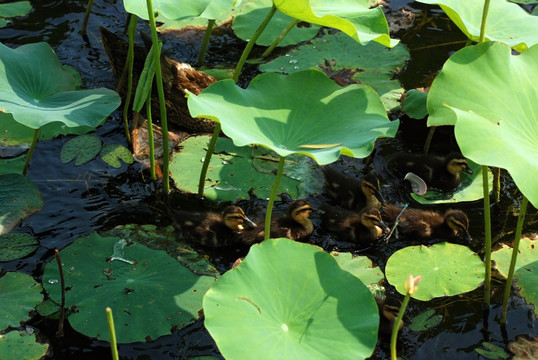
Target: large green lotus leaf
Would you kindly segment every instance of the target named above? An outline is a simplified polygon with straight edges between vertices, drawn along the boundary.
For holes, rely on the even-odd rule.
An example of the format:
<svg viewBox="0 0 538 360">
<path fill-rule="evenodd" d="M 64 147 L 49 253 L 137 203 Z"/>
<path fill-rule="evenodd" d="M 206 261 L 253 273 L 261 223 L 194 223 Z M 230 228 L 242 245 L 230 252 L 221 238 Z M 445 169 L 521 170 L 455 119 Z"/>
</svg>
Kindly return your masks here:
<svg viewBox="0 0 538 360">
<path fill-rule="evenodd" d="M 170 20 L 181 20 L 189 18 L 198 18 L 210 19 L 217 19 L 223 17 L 223 14 L 231 14 L 236 0 L 199 0 L 195 1 L 189 0 L 153 0 L 152 5 L 154 12 L 157 13 Z M 134 0 L 124 0 L 123 3 L 126 11 L 146 20 L 149 20 L 146 1 Z"/>
<path fill-rule="evenodd" d="M 63 68 L 54 52 L 47 43 L 34 43 L 20 46 L 16 49 L 12 49 L 0 43 L 0 107 L 4 112 L 11 113 L 16 121 L 34 130 L 50 124 L 57 127 L 72 128 L 83 128 L 87 131 L 97 126 L 105 120 L 108 115 L 120 105 L 120 97 L 116 92 L 103 88 L 87 90 L 76 90 L 77 80 L 70 71 Z M 65 128 L 64 133 L 70 130 Z"/>
<path fill-rule="evenodd" d="M 37 248 L 38 242 L 34 237 L 29 234 L 23 233 L 10 233 L 8 234 L 0 235 L 0 261 L 9 261 L 27 256 Z"/>
<path fill-rule="evenodd" d="M 318 0 L 273 0 L 274 5 L 283 13 L 299 20 L 340 30 L 351 37 L 356 41 L 362 43 L 366 43 L 372 40 L 389 47 L 395 46 L 399 40 L 390 39 L 388 24 L 381 7 L 371 8 L 368 0 L 340 0 L 339 2 Z"/>
<path fill-rule="evenodd" d="M 32 7 L 29 1 L 20 1 L 4 4 L 0 4 L 0 28 L 5 26 L 11 22 L 8 18 L 20 16 L 23 16 L 29 13 Z"/>
<path fill-rule="evenodd" d="M 60 254 L 64 268 L 65 286 L 70 289 L 66 293 L 66 306 L 73 307 L 77 310 L 69 316 L 68 320 L 75 330 L 88 336 L 109 340 L 109 333 L 104 309 L 109 306 L 114 312 L 117 340 L 121 343 L 144 341 L 171 333 L 173 327 L 183 327 L 199 317 L 203 295 L 214 282 L 214 277 L 197 276 L 163 251 L 150 249 L 145 246 L 135 243 L 124 247 L 125 241 L 119 237 L 102 237 L 95 233 L 88 236 L 79 238 L 71 245 L 62 250 Z M 54 301 L 60 302 L 61 294 L 57 261 L 52 261 L 45 266 L 43 277 L 43 286 Z M 112 257 L 118 259 L 107 261 Z"/>
<path fill-rule="evenodd" d="M 359 279 L 340 268 L 332 256 L 314 246 L 285 239 L 271 239 L 251 247 L 250 252 L 239 266 L 225 273 L 205 295 L 204 302 L 205 325 L 225 358 L 234 359 L 333 359 L 337 350 L 338 359 L 364 359 L 371 355 L 376 344 L 379 319 L 377 306 L 370 292 Z"/>
<path fill-rule="evenodd" d="M 251 38 L 254 33 L 268 13 L 272 5 L 272 0 L 250 0 L 242 6 L 239 14 L 234 17 L 232 28 L 236 36 L 246 41 Z M 256 42 L 257 45 L 268 46 L 273 42 L 293 19 L 281 12 L 276 12 L 267 26 Z M 310 26 L 294 26 L 292 30 L 279 42 L 278 46 L 282 46 L 293 45 L 312 38 L 318 33 L 320 26 L 308 24 Z"/>
<path fill-rule="evenodd" d="M 0 359 L 11 359 L 38 360 L 44 358 L 49 346 L 48 344 L 39 344 L 36 340 L 36 334 L 29 334 L 25 331 L 11 331 L 8 333 L 0 336 Z"/>
<path fill-rule="evenodd" d="M 297 48 L 272 61 L 260 66 L 260 70 L 266 72 L 277 72 L 287 74 L 293 73 L 314 67 L 323 71 L 331 78 L 341 85 L 345 85 L 353 83 L 361 83 L 372 87 L 379 95 L 388 110 L 392 109 L 400 105 L 399 100 L 404 91 L 398 80 L 393 80 L 394 73 L 404 66 L 409 57 L 409 52 L 402 43 L 391 49 L 374 42 L 363 46 L 341 32 L 331 35 L 326 32 L 323 37 L 313 39 L 308 43 Z"/>
<path fill-rule="evenodd" d="M 42 195 L 36 185 L 29 179 L 21 174 L 10 174 L 0 175 L 0 209 L 0 235 L 7 233 L 21 221 L 31 215 L 40 211 L 43 205 Z"/>
<path fill-rule="evenodd" d="M 523 52 L 538 42 L 538 19 L 528 13 L 518 5 L 502 0 L 490 0 L 487 20 L 485 34 L 487 40 L 503 42 L 518 51 Z M 439 5 L 450 18 L 467 37 L 473 41 L 478 42 L 479 40 L 484 1 L 450 0 L 417 0 L 418 2 Z"/>
<path fill-rule="evenodd" d="M 528 303 L 535 304 L 534 311 L 538 316 L 538 311 L 536 306 L 538 302 L 538 261 L 537 239 L 536 235 L 531 238 L 527 236 L 521 237 L 520 242 L 518 255 L 514 271 L 514 280 L 518 281 L 515 285 L 519 288 L 521 296 L 525 297 Z M 502 276 L 507 276 L 512 254 L 512 248 L 504 244 L 502 248 L 492 253 L 492 258 L 495 262 L 495 266 Z"/>
<path fill-rule="evenodd" d="M 353 275 L 357 277 L 367 286 L 371 284 L 376 284 L 384 279 L 384 274 L 378 266 L 374 266 L 371 260 L 365 256 L 355 256 L 348 252 L 342 253 L 335 251 L 331 252 L 331 254 L 336 260 L 340 267 L 344 270 L 349 272 Z"/>
<path fill-rule="evenodd" d="M 9 272 L 0 278 L 0 302 L 2 305 L 0 308 L 0 330 L 3 330 L 10 326 L 13 327 L 18 327 L 22 321 L 28 320 L 29 316 L 29 312 L 33 310 L 43 299 L 42 290 L 41 286 L 34 280 L 32 276 L 18 272 Z"/>
<path fill-rule="evenodd" d="M 538 115 L 538 91 L 534 79 L 538 78 L 538 44 L 532 47 L 521 55 L 514 56 L 507 45 L 496 42 L 487 42 L 475 46 L 463 48 L 450 58 L 437 78 L 433 83 L 428 97 L 429 125 L 456 124 L 455 131 L 456 138 L 462 152 L 466 157 L 480 164 L 507 169 L 520 190 L 534 206 L 538 207 L 538 187 L 530 173 L 538 172 L 538 128 L 536 120 Z"/>
<path fill-rule="evenodd" d="M 412 193 L 411 195 L 413 199 L 422 204 L 432 204 L 453 203 L 469 201 L 475 201 L 483 198 L 482 166 L 470 161 L 468 161 L 469 168 L 473 171 L 474 174 L 462 173 L 462 186 L 453 192 L 444 192 L 433 190 L 429 190 L 423 195 L 419 195 Z M 489 188 L 492 189 L 493 177 L 492 172 L 488 169 Z"/>
<path fill-rule="evenodd" d="M 388 120 L 383 104 L 375 92 L 369 86 L 353 84 L 342 88 L 318 70 L 305 70 L 286 76 L 273 73 L 261 74 L 254 78 L 246 90 L 236 86 L 232 80 L 225 80 L 214 83 L 197 96 L 189 94 L 188 106 L 192 116 L 210 118 L 220 122 L 224 133 L 231 138 L 237 146 L 256 144 L 262 145 L 274 151 L 281 156 L 286 156 L 296 153 L 310 156 L 320 165 L 326 164 L 336 161 L 340 154 L 355 157 L 366 157 L 373 149 L 375 139 L 379 137 L 391 137 L 395 135 L 400 122 Z"/>
<path fill-rule="evenodd" d="M 484 279 L 484 265 L 480 257 L 465 246 L 444 242 L 429 247 L 421 245 L 407 247 L 397 251 L 388 259 L 385 270 L 386 279 L 402 294 L 406 293 L 404 287 L 407 277 L 411 274 L 416 277 L 422 275 L 417 292 L 411 296 L 419 300 L 428 301 L 436 297 L 457 295 L 477 288 Z"/>
</svg>

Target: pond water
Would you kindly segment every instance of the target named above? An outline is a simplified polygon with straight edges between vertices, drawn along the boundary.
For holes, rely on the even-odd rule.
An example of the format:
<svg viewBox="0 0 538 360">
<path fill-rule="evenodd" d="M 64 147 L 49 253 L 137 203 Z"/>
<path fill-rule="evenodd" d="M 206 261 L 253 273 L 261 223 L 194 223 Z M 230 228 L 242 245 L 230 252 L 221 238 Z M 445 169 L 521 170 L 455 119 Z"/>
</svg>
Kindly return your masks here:
<svg viewBox="0 0 538 360">
<path fill-rule="evenodd" d="M 28 218 L 14 231 L 30 233 L 41 242 L 38 250 L 29 257 L 0 264 L 4 271 L 21 271 L 41 279 L 44 265 L 53 258 L 54 249 L 62 249 L 79 237 L 97 231 L 110 229 L 117 225 L 130 223 L 168 225 L 171 219 L 154 210 L 154 185 L 143 180 L 148 177 L 137 164 L 114 169 L 97 160 L 79 167 L 61 164 L 59 156 L 65 137 L 39 143 L 34 153 L 28 177 L 36 183 L 43 195 L 44 207 L 39 213 Z M 119 34 L 124 32 L 127 16 L 120 1 L 96 0 L 88 26 L 88 35 L 85 40 L 79 33 L 87 1 L 42 1 L 32 3 L 34 9 L 29 16 L 17 19 L 9 26 L 0 30 L 0 41 L 10 47 L 41 41 L 49 42 L 63 64 L 70 65 L 80 72 L 85 88 L 103 87 L 115 89 L 116 84 L 106 55 L 100 42 L 98 25 Z M 505 348 L 507 342 L 519 335 L 536 336 L 536 320 L 530 307 L 514 294 L 511 299 L 508 323 L 505 330 L 499 327 L 500 305 L 495 305 L 485 316 L 482 307 L 483 288 L 467 294 L 423 303 L 412 300 L 406 316 L 407 320 L 429 308 L 444 316 L 442 324 L 427 332 L 414 332 L 404 327 L 399 339 L 399 352 L 405 359 L 479 359 L 474 349 L 486 340 Z M 400 37 L 410 48 L 411 60 L 399 78 L 407 89 L 428 85 L 449 55 L 464 45 L 466 39 L 440 10 L 418 3 L 403 1 L 390 1 L 389 5 L 395 10 L 405 5 L 417 14 L 414 28 Z M 120 357 L 124 359 L 189 359 L 199 356 L 221 357 L 213 341 L 203 326 L 202 320 L 173 334 L 162 337 L 151 343 L 119 344 Z M 93 359 L 110 356 L 108 342 L 96 341 L 74 332 L 66 321 L 66 334 L 62 339 L 55 336 L 57 322 L 36 317 L 30 322 L 51 345 L 53 359 Z M 406 149 L 421 152 L 427 133 L 424 122 L 402 118 L 397 138 L 380 140 L 370 169 L 376 171 L 382 179 L 388 177 L 384 159 L 389 154 Z M 493 208 L 493 234 L 497 241 L 511 241 L 510 234 L 515 227 L 519 199 L 517 189 L 503 172 L 503 195 L 500 203 Z M 206 59 L 208 63 L 231 63 L 238 57 L 243 43 L 226 32 L 220 36 L 212 39 Z M 120 112 L 116 111 L 95 133 L 105 143 L 117 143 L 126 145 Z M 482 202 L 457 205 L 467 212 L 471 220 L 472 249 L 479 252 L 483 238 Z M 187 40 L 174 42 L 173 56 L 182 61 L 192 63 L 196 61 L 202 34 L 198 34 Z M 456 144 L 449 129 L 441 129 L 436 134 L 431 150 L 441 152 L 455 148 Z M 238 253 L 210 255 L 220 271 L 228 269 Z M 525 233 L 538 231 L 536 210 L 529 206 Z M 385 359 L 389 357 L 388 342 L 382 339 L 372 359 Z M 364 166 L 361 160 L 343 159 L 337 165 L 342 168 L 352 167 L 360 171 Z M 494 283 L 492 303 L 501 304 L 503 283 L 498 281 Z M 390 201 L 398 198 L 393 187 L 386 185 L 381 189 Z M 371 253 L 373 259 L 382 262 L 386 255 L 381 251 Z M 312 242 L 335 248 L 314 234 Z M 320 200 L 312 199 L 313 205 Z"/>
</svg>

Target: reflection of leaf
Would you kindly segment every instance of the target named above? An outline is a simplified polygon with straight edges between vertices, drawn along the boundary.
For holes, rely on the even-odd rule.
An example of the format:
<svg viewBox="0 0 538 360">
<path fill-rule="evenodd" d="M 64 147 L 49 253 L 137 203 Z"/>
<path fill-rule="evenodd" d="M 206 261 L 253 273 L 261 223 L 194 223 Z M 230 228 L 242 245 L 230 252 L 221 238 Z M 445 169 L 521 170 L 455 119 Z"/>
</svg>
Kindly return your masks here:
<svg viewBox="0 0 538 360">
<path fill-rule="evenodd" d="M 90 134 L 86 134 L 71 139 L 63 145 L 60 156 L 62 163 L 66 164 L 76 158 L 75 165 L 78 166 L 88 162 L 96 157 L 101 149 L 101 140 L 97 136 Z"/>
<path fill-rule="evenodd" d="M 435 315 L 435 310 L 431 309 L 416 316 L 412 319 L 412 322 L 409 327 L 413 331 L 425 331 L 438 325 L 439 325 L 443 318 L 440 314 Z"/>
<path fill-rule="evenodd" d="M 477 348 L 475 350 L 476 352 L 481 355 L 488 359 L 496 360 L 501 359 L 507 359 L 510 357 L 509 356 L 504 349 L 498 346 L 488 342 L 483 342 L 482 345 L 487 349 Z"/>
<path fill-rule="evenodd" d="M 122 145 L 116 144 L 105 144 L 102 149 L 100 155 L 103 161 L 104 161 L 109 165 L 115 168 L 120 168 L 121 164 L 120 159 L 127 164 L 133 164 L 134 160 L 133 156 L 129 149 Z"/>
</svg>

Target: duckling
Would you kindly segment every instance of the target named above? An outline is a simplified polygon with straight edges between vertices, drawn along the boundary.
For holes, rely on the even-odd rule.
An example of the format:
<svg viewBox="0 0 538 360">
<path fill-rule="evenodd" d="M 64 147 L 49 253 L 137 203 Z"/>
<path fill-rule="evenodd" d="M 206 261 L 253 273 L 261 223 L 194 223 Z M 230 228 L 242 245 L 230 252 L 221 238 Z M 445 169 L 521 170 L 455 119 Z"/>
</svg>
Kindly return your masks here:
<svg viewBox="0 0 538 360">
<path fill-rule="evenodd" d="M 241 235 L 246 231 L 257 226 L 245 214 L 241 207 L 232 205 L 225 208 L 221 214 L 211 212 L 205 213 L 181 211 L 176 211 L 175 213 L 177 220 L 176 226 L 181 229 L 186 236 L 200 245 L 207 247 L 225 247 L 243 244 L 249 245 L 253 243 L 249 240 Z"/>
<path fill-rule="evenodd" d="M 333 200 L 336 203 L 344 208 L 357 211 L 367 206 L 378 208 L 385 202 L 379 191 L 380 187 L 379 179 L 373 174 L 367 174 L 359 181 L 341 173 L 330 167 L 325 166 L 321 168 L 325 178 L 327 193 Z"/>
<path fill-rule="evenodd" d="M 472 241 L 468 232 L 469 224 L 469 220 L 466 214 L 460 210 L 448 210 L 442 216 L 439 212 L 406 208 L 400 216 L 397 228 L 398 232 L 407 236 L 417 237 L 421 239 L 438 238 L 447 238 L 462 237 L 468 241 Z M 381 209 L 383 220 L 389 223 L 393 223 L 401 212 L 403 208 L 392 204 L 384 204 Z"/>
<path fill-rule="evenodd" d="M 271 231 L 270 238 L 276 238 L 285 237 L 294 240 L 302 241 L 312 234 L 314 226 L 309 217 L 313 211 L 311 206 L 306 200 L 295 200 L 289 204 L 285 215 L 272 219 L 271 224 Z M 250 242 L 261 242 L 264 238 L 264 223 L 259 223 L 256 229 L 249 230 L 243 233 L 242 237 L 246 238 Z"/>
<path fill-rule="evenodd" d="M 452 191 L 462 182 L 461 173 L 464 172 L 472 174 L 472 170 L 468 167 L 467 160 L 461 153 L 453 152 L 444 157 L 429 155 L 417 154 L 399 153 L 392 156 L 388 161 L 388 167 L 390 171 L 394 171 L 402 176 L 409 172 L 413 173 L 423 179 L 428 187 L 435 188 L 444 191 Z"/>
<path fill-rule="evenodd" d="M 393 296 L 387 296 L 382 300 L 376 299 L 379 309 L 380 320 L 378 332 L 380 336 L 386 336 L 390 337 L 400 308 L 402 304 L 399 299 Z M 405 325 L 403 319 L 399 325 L 398 331 L 400 331 L 403 327 Z"/>
<path fill-rule="evenodd" d="M 365 207 L 359 212 L 350 211 L 333 207 L 327 204 L 322 204 L 321 209 L 324 213 L 322 216 L 322 223 L 327 230 L 337 233 L 341 240 L 356 243 L 370 245 L 381 237 L 390 230 L 383 222 L 381 215 L 378 209 L 374 207 Z"/>
</svg>

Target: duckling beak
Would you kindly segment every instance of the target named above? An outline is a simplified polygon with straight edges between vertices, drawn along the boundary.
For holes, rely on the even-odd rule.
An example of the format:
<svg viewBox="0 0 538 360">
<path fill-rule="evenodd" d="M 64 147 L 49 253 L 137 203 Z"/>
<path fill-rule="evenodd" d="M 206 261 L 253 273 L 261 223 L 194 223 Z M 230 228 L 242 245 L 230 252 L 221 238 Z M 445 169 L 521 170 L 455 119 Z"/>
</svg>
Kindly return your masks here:
<svg viewBox="0 0 538 360">
<path fill-rule="evenodd" d="M 468 232 L 469 231 L 465 231 L 459 236 L 463 237 L 464 240 L 468 242 L 471 242 L 472 240 L 472 238 Z"/>
<path fill-rule="evenodd" d="M 387 227 L 383 222 L 379 221 L 374 223 L 374 224 L 380 228 L 381 228 L 383 234 L 390 232 L 390 228 Z"/>
<path fill-rule="evenodd" d="M 473 174 L 473 170 L 468 167 L 463 171 L 469 174 Z"/>
<path fill-rule="evenodd" d="M 246 228 L 250 229 L 255 228 L 258 226 L 251 220 L 247 217 L 244 218 L 245 222 Z"/>
</svg>

